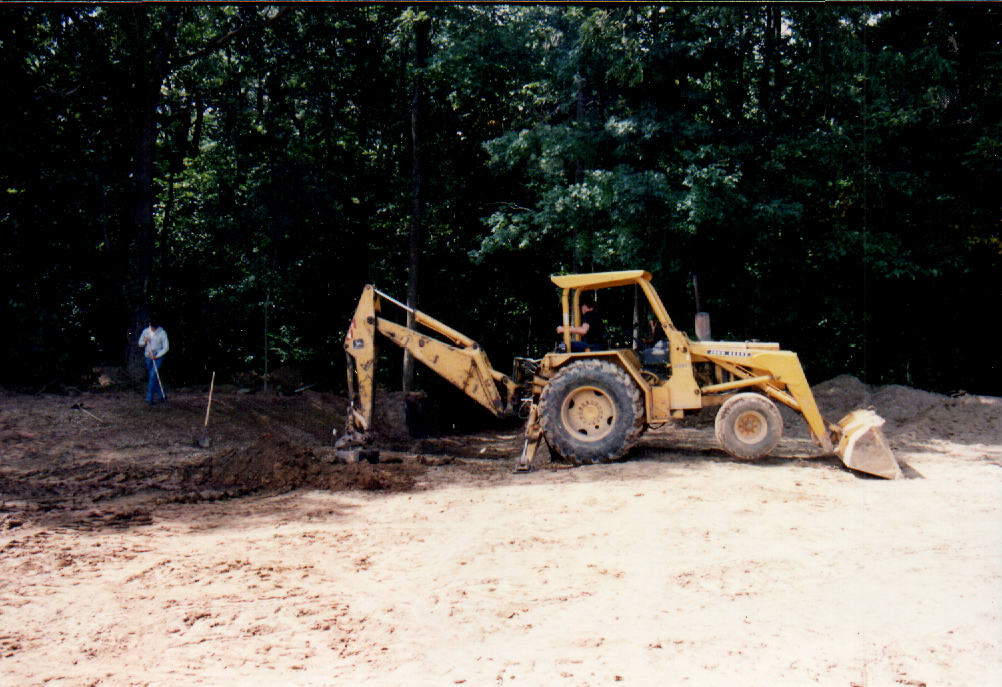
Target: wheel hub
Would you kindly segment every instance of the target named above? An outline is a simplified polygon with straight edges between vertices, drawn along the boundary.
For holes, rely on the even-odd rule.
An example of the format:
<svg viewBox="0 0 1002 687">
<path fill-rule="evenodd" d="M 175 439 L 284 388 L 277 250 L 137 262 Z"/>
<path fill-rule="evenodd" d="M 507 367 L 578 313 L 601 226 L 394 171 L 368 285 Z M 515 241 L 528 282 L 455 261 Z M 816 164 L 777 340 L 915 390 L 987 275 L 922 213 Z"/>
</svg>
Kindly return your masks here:
<svg viewBox="0 0 1002 687">
<path fill-rule="evenodd" d="M 747 444 L 754 444 L 759 442 L 766 436 L 768 429 L 767 420 L 759 411 L 749 410 L 740 414 L 736 419 L 734 424 L 735 430 L 735 434 L 739 440 Z"/>
<path fill-rule="evenodd" d="M 603 391 L 595 387 L 581 387 L 568 394 L 561 409 L 561 418 L 564 426 L 580 440 L 587 441 L 598 441 L 605 437 L 615 425 L 616 410 L 611 398 Z"/>
</svg>

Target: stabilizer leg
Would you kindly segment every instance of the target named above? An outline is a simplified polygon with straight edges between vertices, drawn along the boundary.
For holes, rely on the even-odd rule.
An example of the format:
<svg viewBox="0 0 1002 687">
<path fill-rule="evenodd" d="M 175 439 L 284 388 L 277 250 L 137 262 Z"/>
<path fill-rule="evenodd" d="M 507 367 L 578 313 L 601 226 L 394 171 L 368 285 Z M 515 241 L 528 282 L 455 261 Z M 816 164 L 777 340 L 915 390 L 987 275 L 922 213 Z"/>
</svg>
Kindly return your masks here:
<svg viewBox="0 0 1002 687">
<path fill-rule="evenodd" d="M 542 437 L 542 427 L 538 415 L 537 405 L 534 402 L 531 407 L 526 426 L 523 450 L 516 466 L 515 473 L 530 472 L 533 468 L 533 461 Z"/>
</svg>

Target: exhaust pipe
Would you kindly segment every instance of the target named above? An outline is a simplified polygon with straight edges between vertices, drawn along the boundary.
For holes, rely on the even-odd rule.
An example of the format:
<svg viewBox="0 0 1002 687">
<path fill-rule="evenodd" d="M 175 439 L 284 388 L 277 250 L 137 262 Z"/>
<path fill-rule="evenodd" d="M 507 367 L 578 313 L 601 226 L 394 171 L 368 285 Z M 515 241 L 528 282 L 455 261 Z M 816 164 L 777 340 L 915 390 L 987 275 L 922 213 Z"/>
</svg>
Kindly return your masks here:
<svg viewBox="0 0 1002 687">
<path fill-rule="evenodd" d="M 693 272 L 692 277 L 693 290 L 695 301 L 695 331 L 697 339 L 701 341 L 708 341 L 712 340 L 710 324 L 710 316 L 708 312 L 704 312 L 701 307 L 700 295 L 697 275 Z"/>
<path fill-rule="evenodd" d="M 710 315 L 706 312 L 695 312 L 695 331 L 697 339 L 701 341 L 708 341 L 712 340 L 710 320 Z"/>
</svg>

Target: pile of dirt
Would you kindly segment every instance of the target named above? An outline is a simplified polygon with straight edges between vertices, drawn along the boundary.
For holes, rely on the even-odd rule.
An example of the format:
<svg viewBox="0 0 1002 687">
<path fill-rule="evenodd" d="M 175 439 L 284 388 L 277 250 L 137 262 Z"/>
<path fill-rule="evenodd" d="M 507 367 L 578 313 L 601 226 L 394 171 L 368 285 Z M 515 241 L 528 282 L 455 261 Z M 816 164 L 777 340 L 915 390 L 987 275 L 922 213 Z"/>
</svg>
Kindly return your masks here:
<svg viewBox="0 0 1002 687">
<path fill-rule="evenodd" d="M 891 443 L 898 447 L 938 440 L 949 440 L 964 443 L 977 443 L 987 436 L 1002 436 L 1002 398 L 962 394 L 951 395 L 925 391 L 901 385 L 868 385 L 851 375 L 842 375 L 814 386 L 813 391 L 822 415 L 831 422 L 837 421 L 850 411 L 860 408 L 870 408 L 886 420 L 884 431 Z M 789 435 L 805 434 L 803 419 L 791 411 L 781 408 Z"/>
<path fill-rule="evenodd" d="M 833 417 L 837 415 L 839 418 L 850 411 L 859 408 L 864 408 L 871 404 L 873 393 L 871 387 L 852 375 L 841 375 L 816 385 L 811 388 L 822 414 Z"/>
<path fill-rule="evenodd" d="M 328 462 L 324 456 L 318 456 L 312 447 L 292 443 L 283 436 L 273 433 L 265 433 L 248 446 L 218 452 L 198 463 L 184 468 L 180 483 L 199 490 L 219 490 L 231 495 L 255 492 L 282 492 L 302 488 L 312 488 L 328 490 L 404 491 L 414 488 L 416 477 L 423 468 L 417 464 L 400 463 L 387 465 L 372 465 L 367 463 L 337 464 Z"/>
<path fill-rule="evenodd" d="M 1002 437 L 1002 399 L 988 396 L 964 395 L 958 397 L 933 395 L 937 397 L 933 403 L 924 403 L 921 397 L 913 401 L 912 412 L 901 417 L 895 416 L 892 409 L 897 406 L 886 402 L 890 419 L 901 439 L 922 443 L 933 441 L 947 441 L 965 444 L 994 444 L 995 440 L 986 442 L 985 437 Z M 899 393 L 908 398 L 926 393 L 901 387 Z M 888 391 L 895 394 L 897 389 Z"/>
</svg>

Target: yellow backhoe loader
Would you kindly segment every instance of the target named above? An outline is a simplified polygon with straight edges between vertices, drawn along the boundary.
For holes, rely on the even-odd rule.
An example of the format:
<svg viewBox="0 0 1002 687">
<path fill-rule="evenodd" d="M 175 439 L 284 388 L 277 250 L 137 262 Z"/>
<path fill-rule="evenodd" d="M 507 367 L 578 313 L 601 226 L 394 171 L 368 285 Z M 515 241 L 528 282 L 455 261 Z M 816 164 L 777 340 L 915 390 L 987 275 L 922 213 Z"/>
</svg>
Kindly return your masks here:
<svg viewBox="0 0 1002 687">
<path fill-rule="evenodd" d="M 882 433 L 883 420 L 870 410 L 854 410 L 836 424 L 823 420 L 795 352 L 781 350 L 777 343 L 692 340 L 672 322 L 646 270 L 551 276 L 562 293 L 563 339 L 557 350 L 537 360 L 516 357 L 511 377 L 493 369 L 483 349 L 475 341 L 426 314 L 411 309 L 369 285 L 365 286 L 345 340 L 350 401 L 345 431 L 338 447 L 362 446 L 371 441 L 377 332 L 405 350 L 496 416 L 527 414 L 524 446 L 516 470 L 530 470 L 541 440 L 562 458 L 576 465 L 610 461 L 625 454 L 647 428 L 674 420 L 708 406 L 718 406 L 714 432 L 722 449 L 737 458 L 751 460 L 770 454 L 782 437 L 782 419 L 775 403 L 780 402 L 802 415 L 815 442 L 829 455 L 834 453 L 851 469 L 894 480 L 903 474 Z M 635 287 L 645 296 L 656 334 L 653 346 L 592 350 L 570 331 L 581 324 L 580 294 L 615 287 Z M 386 318 L 382 312 L 387 303 L 414 314 L 413 329 Z"/>
</svg>

